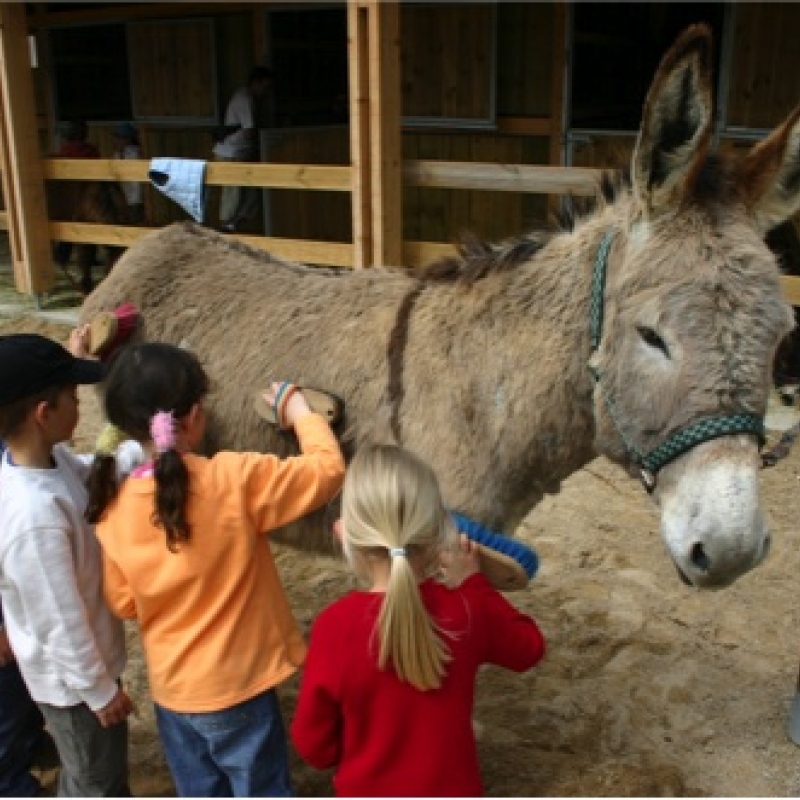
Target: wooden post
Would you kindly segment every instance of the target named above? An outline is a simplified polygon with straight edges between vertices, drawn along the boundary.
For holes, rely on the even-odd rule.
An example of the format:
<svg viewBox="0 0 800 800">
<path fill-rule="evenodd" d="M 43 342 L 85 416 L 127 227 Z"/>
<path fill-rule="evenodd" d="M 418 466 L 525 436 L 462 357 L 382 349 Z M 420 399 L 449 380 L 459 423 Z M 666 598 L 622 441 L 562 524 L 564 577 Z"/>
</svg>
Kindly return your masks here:
<svg viewBox="0 0 800 800">
<path fill-rule="evenodd" d="M 50 288 L 54 282 L 44 180 L 37 128 L 35 101 L 26 22 L 26 5 L 21 3 L 3 2 L 0 6 L 0 164 L 5 202 L 8 213 L 8 226 L 16 288 L 22 293 L 38 294 Z"/>
<path fill-rule="evenodd" d="M 553 29 L 551 119 L 549 158 L 550 166 L 563 166 L 564 126 L 564 118 L 565 114 L 564 101 L 565 79 L 567 63 L 567 8 L 564 0 L 557 0 L 552 4 L 553 20 Z M 548 206 L 551 212 L 557 211 L 561 202 L 561 197 L 551 195 L 548 199 Z"/>
<path fill-rule="evenodd" d="M 381 2 L 377 0 L 348 0 L 348 15 L 351 161 L 353 173 L 352 198 L 354 261 L 357 267 L 400 264 L 402 248 L 402 175 L 400 110 L 399 6 L 397 2 Z"/>
</svg>

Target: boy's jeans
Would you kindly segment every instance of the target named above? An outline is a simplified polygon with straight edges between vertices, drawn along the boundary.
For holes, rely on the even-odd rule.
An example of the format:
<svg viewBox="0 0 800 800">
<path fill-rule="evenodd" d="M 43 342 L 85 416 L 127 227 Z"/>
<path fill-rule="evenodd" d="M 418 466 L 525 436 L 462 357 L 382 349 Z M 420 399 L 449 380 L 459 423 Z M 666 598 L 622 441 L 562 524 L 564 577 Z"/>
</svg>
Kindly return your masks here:
<svg viewBox="0 0 800 800">
<path fill-rule="evenodd" d="M 0 667 L 0 797 L 31 797 L 36 795 L 40 787 L 39 783 L 30 773 L 33 754 L 43 737 L 44 721 L 38 708 L 31 698 L 21 676 L 16 661 Z"/>
<path fill-rule="evenodd" d="M 180 713 L 155 705 L 157 724 L 168 763 L 179 795 L 186 797 L 291 797 L 286 736 L 275 690 L 271 689 L 238 705 L 217 712 L 197 713 Z"/>
</svg>

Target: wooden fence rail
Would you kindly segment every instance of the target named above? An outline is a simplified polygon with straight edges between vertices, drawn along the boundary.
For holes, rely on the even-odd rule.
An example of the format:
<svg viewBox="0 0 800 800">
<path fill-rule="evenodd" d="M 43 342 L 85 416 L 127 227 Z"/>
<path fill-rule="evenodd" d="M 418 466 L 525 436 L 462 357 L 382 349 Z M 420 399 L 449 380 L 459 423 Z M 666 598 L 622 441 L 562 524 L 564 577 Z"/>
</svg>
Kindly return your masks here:
<svg viewBox="0 0 800 800">
<path fill-rule="evenodd" d="M 588 168 L 493 164 L 487 163 L 410 160 L 403 163 L 404 184 L 411 186 L 506 191 L 537 194 L 589 196 L 594 193 L 600 170 Z M 264 188 L 302 189 L 342 192 L 351 192 L 352 167 L 294 164 L 231 163 L 211 161 L 206 166 L 205 183 L 213 186 L 236 185 Z M 81 160 L 50 158 L 42 160 L 46 180 L 148 181 L 149 160 L 87 159 Z M 237 238 L 253 246 L 268 250 L 277 256 L 306 263 L 351 267 L 354 263 L 353 243 L 290 239 L 242 235 Z M 128 247 L 154 228 L 102 225 L 72 222 L 52 221 L 49 226 L 49 237 L 55 241 L 85 242 Z M 403 244 L 403 261 L 410 266 L 421 266 L 437 258 L 454 253 L 453 246 L 446 243 L 405 240 Z M 800 277 L 782 276 L 785 295 L 791 304 L 800 307 Z M 7 228 L 7 213 L 0 211 L 0 229 Z"/>
</svg>

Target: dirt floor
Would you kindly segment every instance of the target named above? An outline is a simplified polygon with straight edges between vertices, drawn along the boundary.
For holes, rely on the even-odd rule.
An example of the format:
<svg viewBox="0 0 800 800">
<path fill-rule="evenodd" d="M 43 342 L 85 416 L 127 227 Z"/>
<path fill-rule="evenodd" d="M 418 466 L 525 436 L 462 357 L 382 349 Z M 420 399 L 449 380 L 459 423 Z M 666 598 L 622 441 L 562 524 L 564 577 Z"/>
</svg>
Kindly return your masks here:
<svg viewBox="0 0 800 800">
<path fill-rule="evenodd" d="M 788 458 L 763 472 L 764 504 L 775 534 L 769 561 L 728 590 L 709 594 L 691 590 L 681 584 L 660 540 L 656 515 L 642 489 L 600 458 L 567 481 L 560 495 L 548 499 L 529 516 L 520 535 L 540 553 L 542 568 L 527 590 L 509 597 L 539 621 L 549 642 L 549 654 L 539 668 L 522 676 L 487 667 L 479 679 L 475 721 L 487 793 L 500 796 L 800 796 L 800 750 L 787 739 L 785 729 L 800 662 L 800 533 L 797 526 L 800 485 L 800 443 Z M 156 735 L 136 630 L 129 630 L 130 662 L 125 679 L 142 712 L 131 724 L 132 789 L 138 795 L 165 796 L 174 793 Z M 279 568 L 298 618 L 306 628 L 318 612 L 346 589 L 349 579 L 343 565 L 278 549 Z M 101 420 L 93 391 L 82 391 L 82 419 L 74 443 L 78 450 L 89 450 Z M 331 793 L 330 775 L 307 768 L 292 754 L 297 794 L 318 796 Z M 65 340 L 67 327 L 31 318 L 0 319 L 0 333 L 31 330 Z M 298 686 L 297 676 L 280 689 L 286 720 L 292 717 Z"/>
</svg>

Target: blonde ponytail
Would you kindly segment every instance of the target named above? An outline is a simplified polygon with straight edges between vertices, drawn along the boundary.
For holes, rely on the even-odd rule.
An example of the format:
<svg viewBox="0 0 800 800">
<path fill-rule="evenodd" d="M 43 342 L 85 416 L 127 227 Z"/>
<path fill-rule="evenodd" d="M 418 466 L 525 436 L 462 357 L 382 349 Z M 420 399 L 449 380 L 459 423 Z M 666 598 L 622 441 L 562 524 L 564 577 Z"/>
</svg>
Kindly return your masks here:
<svg viewBox="0 0 800 800">
<path fill-rule="evenodd" d="M 429 467 L 408 451 L 395 446 L 378 445 L 362 448 L 348 469 L 344 485 L 342 511 L 345 553 L 358 572 L 365 558 L 391 558 L 390 576 L 377 624 L 379 646 L 378 667 L 385 670 L 391 665 L 399 679 L 422 691 L 439 688 L 451 657 L 441 631 L 429 615 L 420 595 L 418 580 L 432 573 L 438 565 L 440 551 L 450 531 L 435 475 Z"/>
</svg>

